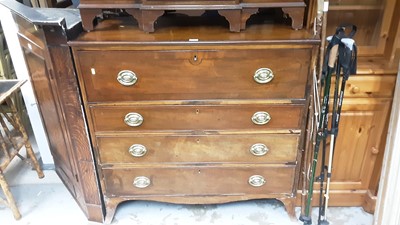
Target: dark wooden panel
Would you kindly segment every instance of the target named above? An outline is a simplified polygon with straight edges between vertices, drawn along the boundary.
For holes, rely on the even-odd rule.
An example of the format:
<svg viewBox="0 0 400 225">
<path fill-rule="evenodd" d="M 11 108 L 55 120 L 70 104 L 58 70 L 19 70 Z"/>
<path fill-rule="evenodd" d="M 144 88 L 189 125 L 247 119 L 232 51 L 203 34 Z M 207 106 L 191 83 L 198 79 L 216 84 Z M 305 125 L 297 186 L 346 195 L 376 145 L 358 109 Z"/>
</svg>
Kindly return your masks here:
<svg viewBox="0 0 400 225">
<path fill-rule="evenodd" d="M 293 49 L 240 50 L 210 51 L 195 50 L 191 51 L 78 51 L 77 55 L 81 76 L 84 81 L 88 102 L 158 100 L 225 99 L 304 99 L 311 54 L 310 49 Z M 271 82 L 264 84 L 257 83 L 253 78 L 256 71 L 261 68 L 270 68 L 275 76 Z M 123 86 L 117 80 L 118 73 L 124 70 L 129 70 L 135 73 L 138 79 L 133 86 Z"/>
<path fill-rule="evenodd" d="M 49 52 L 52 58 L 53 66 L 56 76 L 54 76 L 54 80 L 57 84 L 53 84 L 53 88 L 57 87 L 58 100 L 61 105 L 64 120 L 60 122 L 66 125 L 64 136 L 68 144 L 68 151 L 64 149 L 63 151 L 68 152 L 72 155 L 71 160 L 76 164 L 77 170 L 78 187 L 81 187 L 80 194 L 83 199 L 84 204 L 102 205 L 100 195 L 97 179 L 97 174 L 95 170 L 91 147 L 89 140 L 81 104 L 79 92 L 77 92 L 78 88 L 77 80 L 71 58 L 71 53 L 69 48 L 65 46 L 63 47 L 49 47 Z"/>
<path fill-rule="evenodd" d="M 70 34 L 68 28 L 77 31 L 80 25 L 75 23 L 71 28 L 64 18 L 57 18 L 58 14 L 69 18 L 69 22 L 76 21 L 74 11 L 69 10 L 52 12 L 48 11 L 39 13 L 35 9 L 7 2 L 7 6 L 12 6 L 11 11 L 17 24 L 19 38 L 27 65 L 29 74 L 48 138 L 51 152 L 54 159 L 55 167 L 57 173 L 88 218 L 95 221 L 103 221 L 102 201 L 90 146 L 83 113 L 70 49 L 67 45 L 67 35 Z"/>
<path fill-rule="evenodd" d="M 293 130 L 300 129 L 301 116 L 303 112 L 303 105 L 280 105 L 226 105 L 206 106 L 202 105 L 194 106 L 188 105 L 176 106 L 172 105 L 154 106 L 133 106 L 107 107 L 95 106 L 91 107 L 92 119 L 93 117 L 95 131 L 99 132 L 103 131 L 114 132 L 128 131 L 133 132 L 164 130 L 174 130 L 187 131 L 196 130 L 215 131 L 222 130 L 226 131 L 239 130 L 252 130 L 260 132 L 273 129 L 280 129 Z M 127 114 L 133 112 L 139 113 L 144 119 L 143 123 L 137 127 L 130 127 L 124 123 L 124 119 Z M 266 125 L 257 125 L 252 122 L 252 118 L 253 114 L 260 111 L 264 111 L 270 114 L 271 119 Z"/>
<path fill-rule="evenodd" d="M 99 155 L 101 164 L 114 164 L 127 163 L 142 164 L 165 163 L 169 164 L 174 163 L 184 164 L 197 163 L 221 163 L 225 162 L 238 163 L 284 163 L 296 161 L 299 134 L 284 134 L 280 135 L 274 134 L 251 134 L 249 135 L 170 135 L 166 136 L 158 135 L 140 135 L 109 137 L 97 137 Z M 268 151 L 264 156 L 256 156 L 250 153 L 250 149 L 253 145 L 259 143 L 266 144 Z M 147 153 L 141 157 L 133 157 L 128 150 L 134 144 L 140 144 L 146 147 Z"/>
<path fill-rule="evenodd" d="M 55 97 L 52 92 L 52 89 L 49 80 L 48 68 L 44 60 L 26 50 L 25 53 L 25 57 L 30 75 L 31 81 L 34 87 L 34 91 L 37 99 L 41 115 L 46 129 L 51 151 L 53 157 L 59 174 L 67 180 L 71 180 L 71 182 L 66 182 L 66 185 L 72 190 L 75 182 L 74 167 L 70 159 L 70 152 L 64 150 L 68 148 L 64 138 L 63 129 L 60 129 L 59 109 L 54 101 Z"/>
</svg>

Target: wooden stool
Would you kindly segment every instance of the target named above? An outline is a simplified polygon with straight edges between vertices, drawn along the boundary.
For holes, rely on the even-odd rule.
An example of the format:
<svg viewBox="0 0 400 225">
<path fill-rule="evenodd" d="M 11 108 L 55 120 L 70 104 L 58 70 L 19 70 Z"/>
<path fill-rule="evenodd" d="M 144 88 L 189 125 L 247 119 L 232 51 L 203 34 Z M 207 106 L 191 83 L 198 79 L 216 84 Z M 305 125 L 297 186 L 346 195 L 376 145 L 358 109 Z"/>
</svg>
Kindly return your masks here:
<svg viewBox="0 0 400 225">
<path fill-rule="evenodd" d="M 1 80 L 0 83 L 0 185 L 5 195 L 6 199 L 0 198 L 0 202 L 11 208 L 15 219 L 20 219 L 21 215 L 17 207 L 14 199 L 4 176 L 4 171 L 15 156 L 24 159 L 19 153 L 23 146 L 25 146 L 28 158 L 30 158 L 37 173 L 39 178 L 43 178 L 44 176 L 36 157 L 33 151 L 25 129 L 22 124 L 17 111 L 10 97 L 20 88 L 25 81 L 13 80 Z"/>
</svg>

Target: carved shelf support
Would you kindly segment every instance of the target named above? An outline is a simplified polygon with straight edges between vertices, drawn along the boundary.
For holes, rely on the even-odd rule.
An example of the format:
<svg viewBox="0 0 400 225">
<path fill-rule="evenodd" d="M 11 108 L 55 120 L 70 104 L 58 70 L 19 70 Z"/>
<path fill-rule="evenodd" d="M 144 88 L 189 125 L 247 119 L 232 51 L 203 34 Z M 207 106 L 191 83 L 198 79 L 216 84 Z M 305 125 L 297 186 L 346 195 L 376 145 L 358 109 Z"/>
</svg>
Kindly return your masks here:
<svg viewBox="0 0 400 225">
<path fill-rule="evenodd" d="M 220 15 L 225 17 L 228 21 L 230 25 L 230 31 L 233 32 L 240 32 L 241 26 L 241 10 L 239 9 L 229 9 L 227 10 L 218 10 L 218 12 Z"/>
<path fill-rule="evenodd" d="M 81 15 L 83 29 L 86 31 L 90 31 L 94 29 L 94 20 L 97 16 L 102 15 L 102 10 L 100 9 L 90 9 L 86 8 L 82 9 L 81 7 L 80 11 L 80 15 Z"/>
<path fill-rule="evenodd" d="M 164 10 L 141 10 L 142 14 L 141 19 L 142 25 L 139 24 L 139 25 L 142 29 L 144 32 L 148 32 L 149 33 L 154 32 L 154 24 L 157 19 L 164 14 Z"/>
<path fill-rule="evenodd" d="M 129 14 L 135 18 L 138 24 L 139 29 L 142 29 L 143 31 L 143 27 L 142 14 L 141 10 L 137 9 L 133 9 L 132 8 L 124 10 Z"/>
<path fill-rule="evenodd" d="M 249 19 L 251 15 L 258 13 L 259 9 L 260 8 L 244 8 L 243 10 L 242 8 L 241 21 L 241 26 L 240 24 L 241 30 L 245 30 L 246 28 L 246 23 L 248 19 Z"/>
<path fill-rule="evenodd" d="M 245 8 L 241 9 L 219 9 L 218 13 L 226 19 L 229 23 L 231 32 L 239 32 L 246 29 L 246 23 L 248 19 L 259 11 L 259 8 Z M 157 19 L 165 13 L 165 10 L 159 9 L 154 10 L 134 8 L 125 8 L 126 12 L 131 15 L 137 20 L 139 28 L 145 32 L 149 33 L 154 32 L 154 24 Z M 303 28 L 303 24 L 305 8 L 303 7 L 283 7 L 282 11 L 292 19 L 292 28 L 297 30 Z M 98 16 L 102 15 L 102 9 L 82 8 L 81 7 L 82 23 L 84 30 L 89 31 L 94 29 L 94 19 Z M 201 16 L 206 11 L 202 9 L 194 9 L 192 10 L 177 10 L 176 14 L 177 13 L 185 14 L 189 16 Z"/>
<path fill-rule="evenodd" d="M 305 8 L 301 7 L 295 7 L 291 8 L 287 7 L 289 8 L 282 8 L 282 11 L 289 16 L 292 20 L 292 28 L 296 30 L 302 29 L 303 28 L 304 16 Z"/>
</svg>

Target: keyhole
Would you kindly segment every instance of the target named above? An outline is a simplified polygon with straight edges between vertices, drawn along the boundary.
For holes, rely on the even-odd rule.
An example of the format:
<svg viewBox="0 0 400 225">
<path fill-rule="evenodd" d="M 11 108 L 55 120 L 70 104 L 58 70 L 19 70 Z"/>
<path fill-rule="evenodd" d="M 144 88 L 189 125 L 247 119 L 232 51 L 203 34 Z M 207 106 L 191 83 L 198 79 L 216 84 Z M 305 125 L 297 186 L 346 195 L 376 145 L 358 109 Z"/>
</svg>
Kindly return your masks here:
<svg viewBox="0 0 400 225">
<path fill-rule="evenodd" d="M 196 114 L 199 114 L 199 109 L 196 109 Z"/>
<path fill-rule="evenodd" d="M 193 61 L 197 62 L 196 61 L 198 60 L 197 55 L 194 55 Z"/>
</svg>

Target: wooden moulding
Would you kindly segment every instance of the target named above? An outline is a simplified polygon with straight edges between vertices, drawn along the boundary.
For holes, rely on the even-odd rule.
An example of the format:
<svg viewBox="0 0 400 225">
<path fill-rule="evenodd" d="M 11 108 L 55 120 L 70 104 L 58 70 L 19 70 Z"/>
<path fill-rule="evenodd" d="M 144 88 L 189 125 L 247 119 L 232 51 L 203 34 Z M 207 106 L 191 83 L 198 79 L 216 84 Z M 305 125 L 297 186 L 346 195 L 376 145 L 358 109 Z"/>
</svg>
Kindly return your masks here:
<svg viewBox="0 0 400 225">
<path fill-rule="evenodd" d="M 283 2 L 273 2 L 269 1 L 253 3 L 249 2 L 237 3 L 238 0 L 227 0 L 215 2 L 213 1 L 177 1 L 143 0 L 143 4 L 92 4 L 85 1 L 81 3 L 79 7 L 84 30 L 89 31 L 93 30 L 95 25 L 95 19 L 103 14 L 103 9 L 123 9 L 130 15 L 135 18 L 140 29 L 147 33 L 155 32 L 154 25 L 156 20 L 168 10 L 172 10 L 189 16 L 200 16 L 207 10 L 215 10 L 229 22 L 229 30 L 232 32 L 239 32 L 246 29 L 246 22 L 250 17 L 252 15 L 258 13 L 260 8 L 282 8 L 283 13 L 292 19 L 292 28 L 296 30 L 303 28 L 304 15 L 305 11 L 305 4 L 303 1 Z M 202 2 L 194 5 L 193 2 Z M 166 4 L 170 2 L 174 2 L 171 4 Z"/>
</svg>

